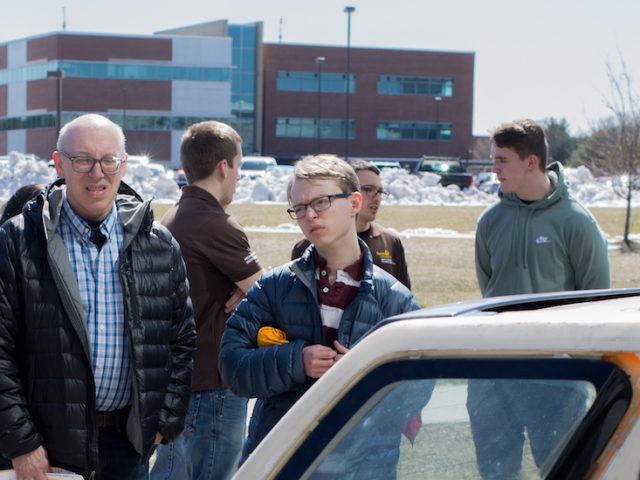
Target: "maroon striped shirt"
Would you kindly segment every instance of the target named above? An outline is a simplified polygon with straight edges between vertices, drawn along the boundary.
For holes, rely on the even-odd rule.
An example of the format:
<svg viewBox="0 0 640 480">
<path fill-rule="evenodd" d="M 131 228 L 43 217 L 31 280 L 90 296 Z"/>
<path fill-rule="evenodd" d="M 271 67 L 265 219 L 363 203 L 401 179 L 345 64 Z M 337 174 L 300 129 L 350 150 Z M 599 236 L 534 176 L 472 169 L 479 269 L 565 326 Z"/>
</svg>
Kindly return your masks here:
<svg viewBox="0 0 640 480">
<path fill-rule="evenodd" d="M 353 301 L 359 290 L 364 262 L 364 256 L 361 254 L 358 260 L 344 269 L 338 269 L 336 273 L 336 281 L 332 284 L 328 283 L 331 271 L 327 265 L 326 260 L 315 251 L 314 254 L 317 295 L 320 306 L 324 334 L 327 346 L 334 348 L 333 342 L 337 339 L 338 328 L 344 311 L 349 304 Z"/>
</svg>

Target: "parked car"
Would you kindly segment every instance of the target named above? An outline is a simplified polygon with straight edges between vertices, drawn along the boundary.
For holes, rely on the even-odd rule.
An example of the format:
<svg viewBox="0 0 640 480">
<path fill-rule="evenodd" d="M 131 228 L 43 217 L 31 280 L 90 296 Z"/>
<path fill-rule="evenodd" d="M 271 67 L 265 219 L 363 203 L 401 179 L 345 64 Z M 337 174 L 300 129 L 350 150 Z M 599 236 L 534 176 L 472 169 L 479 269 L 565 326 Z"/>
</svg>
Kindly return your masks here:
<svg viewBox="0 0 640 480">
<path fill-rule="evenodd" d="M 462 189 L 472 186 L 474 182 L 472 174 L 468 173 L 463 165 L 457 160 L 450 160 L 440 159 L 436 157 L 429 157 L 423 156 L 417 163 L 413 171 L 415 175 L 424 175 L 426 172 L 436 174 L 441 177 L 439 182 L 442 186 L 455 185 Z"/>
<path fill-rule="evenodd" d="M 550 444 L 549 453 L 536 464 L 530 448 L 525 444 L 521 478 L 577 479 L 586 478 L 638 478 L 640 467 L 640 289 L 623 289 L 500 297 L 426 309 L 388 319 L 368 334 L 306 392 L 265 438 L 237 472 L 235 479 L 345 478 L 367 462 L 379 463 L 389 450 L 378 448 L 387 434 L 399 447 L 399 458 L 390 460 L 398 478 L 432 479 L 451 478 L 480 479 L 466 405 L 467 382 L 493 382 L 511 390 L 517 399 L 518 392 L 535 390 L 542 394 L 568 388 L 582 396 L 580 401 L 557 405 L 571 420 L 564 429 L 549 421 L 549 410 L 528 411 L 528 416 L 537 415 L 536 434 Z M 416 396 L 424 407 L 409 431 L 404 425 L 400 436 L 398 426 L 387 421 L 414 411 Z M 502 433 L 504 422 L 495 421 L 493 409 L 487 407 L 479 413 L 486 416 L 493 430 L 478 442 L 490 442 Z"/>
<path fill-rule="evenodd" d="M 179 188 L 183 188 L 184 186 L 188 184 L 188 181 L 185 174 L 183 169 L 176 169 L 174 173 L 174 179 Z"/>
<path fill-rule="evenodd" d="M 496 174 L 492 172 L 480 172 L 476 177 L 475 181 L 475 185 L 478 189 L 487 193 L 497 193 L 500 187 L 500 183 L 498 179 Z"/>
<path fill-rule="evenodd" d="M 253 179 L 265 176 L 266 172 L 269 167 L 273 167 L 277 165 L 275 158 L 262 156 L 245 156 L 243 159 L 242 165 L 240 169 L 240 177 L 248 177 Z"/>
<path fill-rule="evenodd" d="M 402 168 L 399 162 L 397 161 L 389 161 L 377 160 L 373 160 L 372 162 L 375 166 L 381 170 L 386 169 L 398 169 Z"/>
</svg>

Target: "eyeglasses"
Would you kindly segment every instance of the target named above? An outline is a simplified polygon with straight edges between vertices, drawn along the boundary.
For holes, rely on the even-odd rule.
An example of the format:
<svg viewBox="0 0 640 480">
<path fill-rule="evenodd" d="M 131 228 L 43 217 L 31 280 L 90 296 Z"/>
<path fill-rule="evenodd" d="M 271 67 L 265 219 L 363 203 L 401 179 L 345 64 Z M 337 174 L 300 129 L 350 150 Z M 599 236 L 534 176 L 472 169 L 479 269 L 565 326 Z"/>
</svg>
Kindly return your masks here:
<svg viewBox="0 0 640 480">
<path fill-rule="evenodd" d="M 73 170 L 78 173 L 88 173 L 92 171 L 96 163 L 100 164 L 101 169 L 104 174 L 114 174 L 118 172 L 123 162 L 123 158 L 115 156 L 106 156 L 100 159 L 96 159 L 89 156 L 72 156 L 62 150 L 57 150 L 71 161 L 72 167 Z"/>
<path fill-rule="evenodd" d="M 305 217 L 309 206 L 315 213 L 319 213 L 328 209 L 329 209 L 332 203 L 332 199 L 337 198 L 347 198 L 351 196 L 351 193 L 341 193 L 339 194 L 327 195 L 316 198 L 307 204 L 300 204 L 290 207 L 287 211 L 293 220 L 297 220 Z"/>
<path fill-rule="evenodd" d="M 380 194 L 383 199 L 389 198 L 388 197 L 390 193 L 387 191 L 381 188 L 379 188 L 373 185 L 362 185 L 361 187 L 361 191 L 366 195 L 371 198 L 375 198 L 376 195 Z"/>
</svg>

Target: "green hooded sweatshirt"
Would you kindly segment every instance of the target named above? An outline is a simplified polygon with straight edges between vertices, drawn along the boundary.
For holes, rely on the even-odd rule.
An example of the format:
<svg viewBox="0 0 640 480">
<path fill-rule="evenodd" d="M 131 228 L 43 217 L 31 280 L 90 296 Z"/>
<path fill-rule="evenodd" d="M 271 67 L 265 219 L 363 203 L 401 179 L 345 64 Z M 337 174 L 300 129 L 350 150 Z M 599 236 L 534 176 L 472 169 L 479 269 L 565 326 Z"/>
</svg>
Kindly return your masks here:
<svg viewBox="0 0 640 480">
<path fill-rule="evenodd" d="M 553 191 L 545 198 L 526 204 L 513 193 L 499 193 L 500 201 L 487 208 L 478 219 L 475 242 L 475 258 L 477 278 L 483 297 L 491 297 L 503 295 L 610 288 L 610 274 L 607 241 L 591 213 L 570 195 L 560 163 L 553 163 L 547 167 L 547 173 L 553 185 Z"/>
</svg>

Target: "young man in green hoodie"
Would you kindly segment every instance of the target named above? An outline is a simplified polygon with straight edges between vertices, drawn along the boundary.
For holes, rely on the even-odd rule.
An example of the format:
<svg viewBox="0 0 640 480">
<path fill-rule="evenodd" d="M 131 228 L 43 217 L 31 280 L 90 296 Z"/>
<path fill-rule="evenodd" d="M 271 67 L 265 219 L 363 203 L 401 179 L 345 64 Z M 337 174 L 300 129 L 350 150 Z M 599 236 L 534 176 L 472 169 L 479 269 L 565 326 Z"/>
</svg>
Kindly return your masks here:
<svg viewBox="0 0 640 480">
<path fill-rule="evenodd" d="M 547 166 L 547 146 L 543 129 L 532 120 L 524 119 L 503 124 L 492 135 L 491 153 L 493 168 L 500 182 L 500 200 L 485 210 L 478 220 L 475 243 L 476 274 L 483 297 L 561 291 L 610 288 L 610 273 L 606 239 L 591 213 L 571 196 L 561 165 L 557 162 Z M 555 443 L 546 439 L 539 439 L 532 431 L 532 424 L 543 407 L 555 412 L 559 436 L 566 432 L 574 418 L 562 409 L 569 402 L 554 402 L 559 391 L 544 391 L 542 406 L 539 396 L 523 390 L 506 391 L 495 384 L 470 381 L 467 404 L 476 447 L 479 468 L 483 478 L 517 478 L 520 469 L 526 428 L 536 464 L 540 466 L 546 459 Z M 492 422 L 503 422 L 511 426 L 509 434 L 487 440 L 492 425 L 481 423 L 490 418 Z M 572 395 L 578 403 L 583 400 L 582 392 L 564 391 L 562 395 Z M 496 415 L 485 415 L 489 404 Z M 484 409 L 484 415 L 475 415 L 479 409 Z"/>
</svg>

